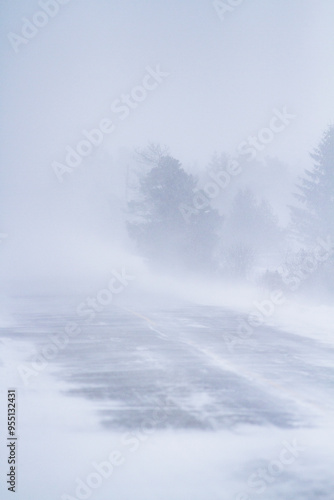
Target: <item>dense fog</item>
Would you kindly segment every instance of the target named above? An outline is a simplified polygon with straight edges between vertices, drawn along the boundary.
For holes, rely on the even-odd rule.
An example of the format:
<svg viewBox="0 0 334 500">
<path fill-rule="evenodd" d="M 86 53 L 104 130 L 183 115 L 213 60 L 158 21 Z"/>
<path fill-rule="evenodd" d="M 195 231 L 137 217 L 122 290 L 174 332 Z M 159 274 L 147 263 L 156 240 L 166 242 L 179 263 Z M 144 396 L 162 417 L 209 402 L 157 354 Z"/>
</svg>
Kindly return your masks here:
<svg viewBox="0 0 334 500">
<path fill-rule="evenodd" d="M 317 168 L 309 154 L 318 146 L 332 119 L 331 13 L 331 2 L 322 2 L 316 6 L 307 2 L 281 3 L 252 1 L 228 8 L 207 2 L 170 2 L 166 3 L 140 2 L 135 5 L 117 2 L 67 2 L 52 9 L 52 1 L 38 17 L 34 2 L 24 1 L 14 7 L 6 1 L 2 6 L 2 28 L 8 43 L 3 43 L 2 58 L 5 74 L 1 84 L 3 115 L 2 139 L 1 226 L 2 237 L 1 262 L 3 277 L 15 291 L 27 293 L 33 288 L 67 290 L 104 276 L 112 266 L 127 266 L 134 272 L 167 265 L 166 254 L 170 245 L 175 266 L 166 267 L 167 273 L 195 272 L 210 266 L 210 275 L 221 282 L 238 277 L 255 283 L 267 269 L 271 271 L 285 261 L 287 253 L 297 252 L 291 236 L 292 214 L 290 206 L 302 206 L 294 196 L 306 170 Z M 147 197 L 152 197 L 154 188 L 161 189 L 161 199 L 171 224 L 166 226 L 166 215 L 150 212 L 151 224 L 159 226 L 157 235 L 147 228 L 150 248 L 143 249 L 127 226 L 129 219 L 140 215 L 130 205 L 142 196 L 141 183 L 163 156 L 171 158 L 160 167 L 165 173 L 158 188 L 152 178 Z M 161 151 L 146 162 L 138 155 L 153 146 Z M 178 162 L 178 170 L 172 171 L 172 159 Z M 193 260 L 184 248 L 192 246 Z M 330 228 L 324 228 L 322 237 L 329 236 Z M 175 242 L 179 237 L 185 240 L 178 246 Z M 158 197 L 147 202 L 159 203 Z"/>
<path fill-rule="evenodd" d="M 267 498 L 331 499 L 331 466 L 325 435 L 332 431 L 333 411 L 330 394 L 333 379 L 334 217 L 334 98 L 333 33 L 334 3 L 330 1 L 192 0 L 162 2 L 106 0 L 2 0 L 0 8 L 2 78 L 0 85 L 2 118 L 0 204 L 0 368 L 4 391 L 17 386 L 22 408 L 22 451 L 20 500 L 92 498 L 161 499 L 250 500 L 268 488 Z M 115 443 L 146 443 L 144 424 L 161 405 L 168 417 L 153 419 L 154 436 L 116 478 L 98 489 L 74 482 L 88 474 L 93 460 L 100 462 L 105 457 L 105 438 Z M 276 480 L 247 481 L 257 465 L 275 459 L 285 442 L 295 439 L 304 441 L 303 459 Z M 43 466 L 45 481 L 37 484 L 32 480 L 41 446 L 32 444 L 39 425 L 48 436 L 50 451 Z M 69 439 L 73 454 L 63 459 L 61 449 Z M 48 402 L 38 417 L 38 398 Z M 62 416 L 68 406 L 71 423 Z M 162 470 L 171 471 L 160 484 Z M 203 473 L 203 482 L 191 480 Z M 135 433 L 125 439 L 119 432 Z M 51 344 L 56 354 L 47 356 Z M 0 464 L 7 474 L 7 461 Z M 315 468 L 318 459 L 324 470 Z M 170 497 L 167 484 L 173 484 Z"/>
</svg>

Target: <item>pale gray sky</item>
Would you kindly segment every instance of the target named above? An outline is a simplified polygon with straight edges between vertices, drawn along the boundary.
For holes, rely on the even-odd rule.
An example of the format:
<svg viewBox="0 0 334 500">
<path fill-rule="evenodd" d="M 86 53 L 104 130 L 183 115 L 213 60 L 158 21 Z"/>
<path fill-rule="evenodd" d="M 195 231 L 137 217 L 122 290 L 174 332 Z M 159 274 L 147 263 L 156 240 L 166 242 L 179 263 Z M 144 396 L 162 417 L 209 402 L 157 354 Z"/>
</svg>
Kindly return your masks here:
<svg viewBox="0 0 334 500">
<path fill-rule="evenodd" d="M 20 0 L 14 8 L 11 0 L 3 0 L 2 5 L 2 62 L 6 75 L 2 82 L 4 137 L 7 154 L 14 166 L 24 159 L 27 169 L 49 164 L 55 158 L 61 158 L 65 145 L 78 142 L 82 128 L 95 126 L 103 116 L 111 115 L 110 104 L 123 93 L 130 90 L 141 82 L 146 66 L 159 64 L 170 75 L 117 129 L 106 143 L 115 150 L 120 146 L 144 145 L 150 139 L 168 144 L 175 155 L 186 161 L 205 160 L 214 149 L 232 151 L 240 141 L 268 124 L 274 108 L 285 106 L 297 116 L 290 128 L 268 146 L 268 152 L 293 161 L 301 157 L 317 139 L 333 116 L 334 67 L 333 62 L 334 39 L 333 34 L 334 3 L 330 0 L 322 1 L 300 0 L 245 0 L 220 21 L 211 1 L 191 0 L 160 2 L 145 0 L 136 2 L 97 0 L 70 0 L 26 45 L 20 44 L 17 55 L 6 38 L 9 31 L 20 34 L 23 17 L 31 18 L 40 8 L 36 0 Z"/>
</svg>

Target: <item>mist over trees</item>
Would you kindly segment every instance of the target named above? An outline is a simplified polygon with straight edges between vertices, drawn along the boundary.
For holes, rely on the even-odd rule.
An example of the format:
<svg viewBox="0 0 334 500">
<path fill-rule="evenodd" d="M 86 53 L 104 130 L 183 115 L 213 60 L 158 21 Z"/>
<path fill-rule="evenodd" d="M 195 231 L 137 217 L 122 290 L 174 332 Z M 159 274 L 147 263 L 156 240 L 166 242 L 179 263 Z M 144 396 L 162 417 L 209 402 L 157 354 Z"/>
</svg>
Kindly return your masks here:
<svg viewBox="0 0 334 500">
<path fill-rule="evenodd" d="M 334 158 L 334 127 L 332 124 L 325 132 L 319 145 L 310 156 L 314 162 L 313 169 L 305 169 L 304 174 L 297 184 L 297 190 L 294 194 L 298 204 L 290 207 L 291 215 L 291 230 L 294 236 L 300 241 L 307 244 L 313 243 L 316 237 L 324 237 L 328 235 L 334 239 L 334 170 L 333 166 Z"/>
<path fill-rule="evenodd" d="M 242 279 L 250 277 L 255 267 L 264 264 L 270 264 L 276 260 L 280 247 L 280 237 L 282 232 L 278 224 L 278 220 L 274 213 L 272 207 L 266 199 L 259 200 L 250 189 L 240 189 L 235 196 L 232 202 L 230 209 L 226 215 L 220 254 L 220 266 L 224 275 L 234 278 Z"/>
<path fill-rule="evenodd" d="M 162 150 L 150 148 L 141 153 L 141 161 L 151 168 L 146 173 L 140 176 L 136 197 L 128 203 L 129 218 L 128 225 L 129 234 L 136 242 L 138 250 L 144 257 L 148 258 L 151 265 L 159 267 L 172 267 L 178 270 L 185 269 L 190 270 L 194 269 L 208 271 L 212 270 L 214 249 L 218 241 L 218 231 L 222 221 L 218 211 L 207 205 L 193 211 L 191 218 L 187 219 L 180 208 L 185 203 L 191 205 L 197 183 L 194 176 L 185 172 L 178 160 L 167 154 L 162 154 Z"/>
<path fill-rule="evenodd" d="M 284 283 L 283 269 L 288 269 L 292 277 L 312 256 L 312 248 L 317 238 L 334 238 L 333 220 L 334 188 L 333 150 L 334 130 L 332 125 L 325 133 L 319 145 L 311 155 L 314 162 L 314 169 L 306 168 L 302 177 L 296 180 L 292 193 L 297 204 L 281 207 L 290 212 L 290 219 L 284 225 L 280 222 L 264 188 L 255 194 L 252 186 L 238 187 L 231 198 L 231 190 L 219 188 L 219 193 L 211 199 L 201 180 L 186 171 L 179 161 L 170 154 L 167 148 L 152 144 L 136 156 L 141 168 L 136 186 L 127 205 L 128 218 L 127 223 L 128 232 L 136 247 L 136 251 L 154 268 L 168 269 L 210 273 L 222 280 L 260 281 L 271 286 Z M 313 273 L 309 283 L 328 282 L 328 276 L 333 276 L 333 258 L 329 256 Z M 210 181 L 220 178 L 228 162 L 227 154 L 214 154 L 207 170 L 216 174 L 210 176 Z M 272 164 L 277 171 L 277 161 Z"/>
<path fill-rule="evenodd" d="M 317 148 L 310 154 L 313 162 L 313 169 L 305 169 L 303 175 L 296 184 L 297 190 L 294 195 L 298 205 L 290 206 L 291 217 L 290 232 L 293 239 L 297 241 L 300 247 L 298 251 L 290 254 L 290 267 L 302 267 L 304 262 L 314 259 L 314 246 L 320 242 L 321 246 L 327 248 L 328 256 L 323 261 L 321 260 L 310 280 L 318 289 L 334 292 L 334 256 L 333 252 L 334 228 L 334 126 L 330 125 L 325 132 Z"/>
</svg>

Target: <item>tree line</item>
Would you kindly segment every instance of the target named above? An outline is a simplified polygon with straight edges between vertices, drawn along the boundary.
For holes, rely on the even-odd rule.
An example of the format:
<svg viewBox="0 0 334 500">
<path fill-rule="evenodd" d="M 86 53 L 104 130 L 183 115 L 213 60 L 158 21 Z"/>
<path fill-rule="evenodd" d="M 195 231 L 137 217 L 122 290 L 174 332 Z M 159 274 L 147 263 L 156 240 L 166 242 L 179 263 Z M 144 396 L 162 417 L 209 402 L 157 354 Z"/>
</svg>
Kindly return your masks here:
<svg viewBox="0 0 334 500">
<path fill-rule="evenodd" d="M 227 213 L 222 213 L 210 204 L 210 199 L 200 186 L 199 181 L 193 174 L 187 173 L 179 161 L 170 154 L 167 148 L 152 144 L 138 155 L 143 168 L 132 198 L 127 205 L 128 217 L 127 226 L 129 234 L 135 243 L 137 250 L 149 263 L 152 267 L 191 272 L 203 272 L 233 279 L 248 279 L 254 269 L 262 269 L 268 278 L 268 269 L 278 255 L 295 262 L 310 251 L 317 238 L 334 239 L 334 164 L 334 126 L 330 125 L 324 134 L 318 146 L 311 154 L 314 166 L 305 169 L 295 186 L 294 203 L 289 206 L 290 222 L 282 229 L 269 202 L 265 199 L 260 199 L 248 188 L 241 189 L 237 192 Z M 333 277 L 333 258 L 327 264 L 326 273 Z M 218 175 L 224 161 L 218 161 L 216 156 L 214 163 Z M 194 204 L 194 192 L 198 201 Z"/>
</svg>

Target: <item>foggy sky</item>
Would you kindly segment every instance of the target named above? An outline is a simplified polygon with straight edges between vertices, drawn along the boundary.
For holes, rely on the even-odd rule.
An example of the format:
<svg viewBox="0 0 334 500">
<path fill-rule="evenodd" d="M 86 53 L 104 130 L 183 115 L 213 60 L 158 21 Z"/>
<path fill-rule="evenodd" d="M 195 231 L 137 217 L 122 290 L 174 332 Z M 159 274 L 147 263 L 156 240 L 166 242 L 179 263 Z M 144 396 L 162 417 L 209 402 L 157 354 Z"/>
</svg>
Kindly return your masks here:
<svg viewBox="0 0 334 500">
<path fill-rule="evenodd" d="M 148 0 L 129 2 L 122 0 L 72 0 L 59 8 L 59 12 L 26 44 L 19 46 L 16 54 L 8 38 L 8 33 L 21 34 L 24 16 L 30 20 L 41 7 L 35 0 L 3 0 L 1 4 L 1 56 L 3 75 L 1 87 L 2 124 L 1 224 L 0 231 L 9 235 L 2 249 L 2 267 L 14 266 L 19 274 L 40 265 L 39 251 L 43 248 L 46 274 L 51 270 L 56 274 L 60 254 L 72 247 L 72 260 L 78 262 L 83 245 L 92 245 L 92 253 L 96 252 L 95 243 L 87 242 L 83 235 L 101 236 L 97 261 L 106 254 L 111 239 L 118 262 L 125 236 L 121 227 L 111 222 L 112 235 L 105 237 L 109 221 L 101 192 L 115 200 L 124 192 L 123 148 L 143 147 L 150 141 L 169 145 L 172 154 L 189 168 L 196 163 L 201 169 L 215 150 L 233 154 L 239 143 L 269 124 L 274 109 L 285 108 L 296 116 L 292 123 L 267 146 L 263 154 L 281 158 L 297 173 L 307 164 L 309 151 L 317 144 L 324 130 L 333 118 L 334 67 L 332 63 L 334 3 L 330 0 L 316 2 L 308 0 L 283 1 L 245 0 L 221 21 L 211 1 L 193 0 L 159 2 Z M 116 120 L 116 128 L 64 184 L 59 184 L 51 167 L 53 161 L 64 162 L 66 145 L 74 147 L 83 138 L 82 130 L 95 128 L 105 116 Z M 158 67 L 169 74 L 124 121 L 117 120 L 110 107 L 113 102 L 142 82 L 148 68 Z M 88 251 L 80 266 L 86 268 L 90 259 Z M 107 167 L 108 153 L 113 158 Z M 64 251 L 64 241 L 69 243 Z"/>
</svg>

